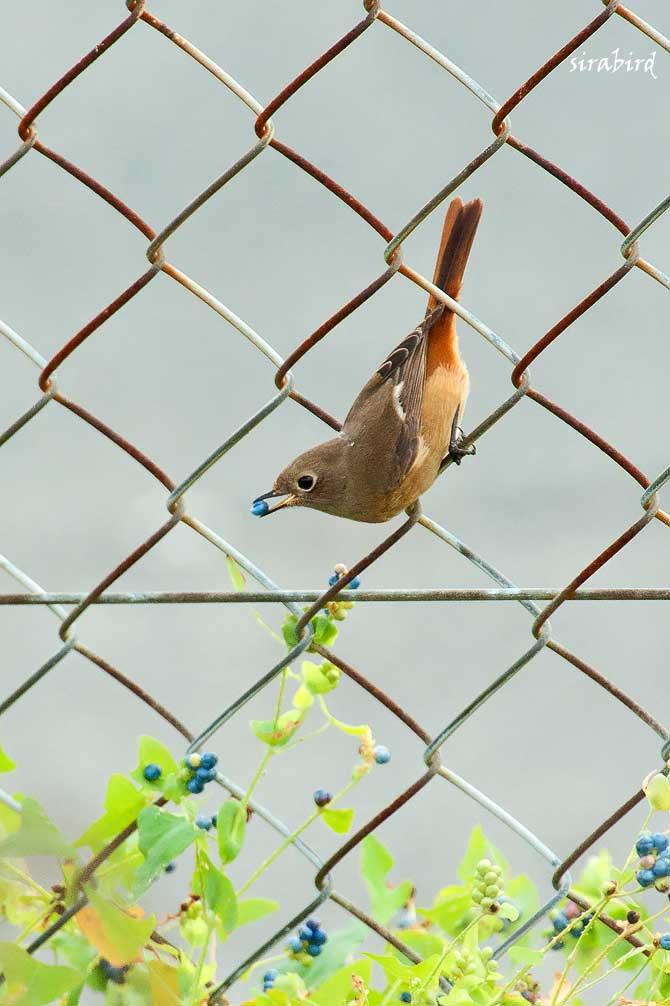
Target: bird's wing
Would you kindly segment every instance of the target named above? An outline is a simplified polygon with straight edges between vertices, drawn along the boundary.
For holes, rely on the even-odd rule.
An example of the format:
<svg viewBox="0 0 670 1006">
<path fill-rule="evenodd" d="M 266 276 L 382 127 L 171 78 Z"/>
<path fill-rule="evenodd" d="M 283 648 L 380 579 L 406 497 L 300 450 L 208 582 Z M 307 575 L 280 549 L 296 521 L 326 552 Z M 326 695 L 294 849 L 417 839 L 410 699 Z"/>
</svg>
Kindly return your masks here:
<svg viewBox="0 0 670 1006">
<path fill-rule="evenodd" d="M 426 368 L 427 333 L 444 309 L 440 306 L 424 318 L 423 322 L 393 350 L 364 387 L 353 404 L 345 420 L 342 431 L 344 436 L 355 443 L 362 441 L 385 445 L 385 456 L 368 458 L 369 465 L 374 465 L 386 491 L 393 489 L 401 482 L 413 464 L 419 448 L 422 407 Z M 381 426 L 384 435 L 379 436 Z"/>
</svg>

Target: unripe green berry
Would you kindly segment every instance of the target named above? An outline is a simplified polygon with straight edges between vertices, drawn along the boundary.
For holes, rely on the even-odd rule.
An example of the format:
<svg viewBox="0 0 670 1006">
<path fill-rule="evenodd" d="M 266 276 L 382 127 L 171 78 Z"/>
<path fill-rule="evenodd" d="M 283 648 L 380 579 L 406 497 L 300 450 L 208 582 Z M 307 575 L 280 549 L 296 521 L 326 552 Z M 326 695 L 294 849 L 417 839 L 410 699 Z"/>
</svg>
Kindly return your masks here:
<svg viewBox="0 0 670 1006">
<path fill-rule="evenodd" d="M 481 890 L 475 888 L 472 893 L 472 900 L 476 903 L 481 903 L 483 896 Z"/>
<path fill-rule="evenodd" d="M 496 883 L 499 878 L 499 874 L 495 871 L 492 870 L 485 874 L 484 878 L 484 882 L 488 884 Z"/>
<path fill-rule="evenodd" d="M 476 869 L 479 874 L 484 875 L 491 870 L 493 865 L 490 860 L 486 859 L 482 859 L 477 863 Z"/>
<path fill-rule="evenodd" d="M 494 902 L 492 898 L 487 896 L 482 898 L 481 902 L 480 902 L 482 909 L 486 910 L 490 908 Z"/>
<path fill-rule="evenodd" d="M 501 888 L 496 884 L 490 884 L 485 889 L 485 893 L 487 897 L 496 898 L 500 894 Z"/>
</svg>

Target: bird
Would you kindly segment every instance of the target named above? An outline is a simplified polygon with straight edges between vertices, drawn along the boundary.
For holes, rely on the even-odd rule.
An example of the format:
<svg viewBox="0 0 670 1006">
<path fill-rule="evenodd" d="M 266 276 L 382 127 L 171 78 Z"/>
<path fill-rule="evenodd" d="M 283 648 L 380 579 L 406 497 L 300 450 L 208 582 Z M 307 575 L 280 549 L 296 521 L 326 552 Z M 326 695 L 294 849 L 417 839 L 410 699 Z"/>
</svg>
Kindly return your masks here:
<svg viewBox="0 0 670 1006">
<path fill-rule="evenodd" d="M 385 522 L 413 505 L 435 480 L 448 454 L 459 464 L 464 455 L 474 453 L 474 446 L 463 446 L 460 424 L 469 388 L 469 375 L 459 349 L 454 312 L 431 295 L 422 322 L 390 353 L 356 397 L 337 436 L 302 453 L 277 476 L 272 489 L 254 500 L 250 511 L 257 516 L 265 516 L 285 508 L 307 507 L 346 519 L 370 523 Z M 458 299 L 465 268 L 484 205 L 479 198 L 464 204 L 458 196 L 450 202 L 444 222 L 433 283 L 453 299 Z M 266 500 L 283 497 L 278 504 L 270 507 Z"/>
</svg>

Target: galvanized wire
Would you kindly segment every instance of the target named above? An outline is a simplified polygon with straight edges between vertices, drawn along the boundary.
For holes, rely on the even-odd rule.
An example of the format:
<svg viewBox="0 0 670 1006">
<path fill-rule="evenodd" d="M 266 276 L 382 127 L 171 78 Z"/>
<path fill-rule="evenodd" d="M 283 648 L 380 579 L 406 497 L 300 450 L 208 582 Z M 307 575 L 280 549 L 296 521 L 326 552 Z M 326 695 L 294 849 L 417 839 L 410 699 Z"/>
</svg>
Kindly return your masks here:
<svg viewBox="0 0 670 1006">
<path fill-rule="evenodd" d="M 334 869 L 361 841 L 435 779 L 446 780 L 513 831 L 550 866 L 549 891 L 540 911 L 495 950 L 498 957 L 570 890 L 569 868 L 644 797 L 639 789 L 563 858 L 491 797 L 441 764 L 440 753 L 445 743 L 476 711 L 546 648 L 560 656 L 641 720 L 663 743 L 658 762 L 663 771 L 670 749 L 670 735 L 645 708 L 556 640 L 549 619 L 568 601 L 670 600 L 670 589 L 631 588 L 593 589 L 583 584 L 657 519 L 670 526 L 670 517 L 660 509 L 658 491 L 670 478 L 670 466 L 652 481 L 613 445 L 533 386 L 528 366 L 568 328 L 636 268 L 668 289 L 669 275 L 641 257 L 639 240 L 670 206 L 666 197 L 632 229 L 612 208 L 564 170 L 513 134 L 510 115 L 529 93 L 616 14 L 670 53 L 669 39 L 616 0 L 603 0 L 604 8 L 501 103 L 462 68 L 375 2 L 365 2 L 365 14 L 347 33 L 297 75 L 267 104 L 259 100 L 196 46 L 151 14 L 144 0 L 128 0 L 129 13 L 116 28 L 59 78 L 29 110 L 0 87 L 0 99 L 19 119 L 19 145 L 0 167 L 0 177 L 18 169 L 25 156 L 42 155 L 109 204 L 146 238 L 149 266 L 49 359 L 2 321 L 0 333 L 39 368 L 39 397 L 0 436 L 1 447 L 43 411 L 61 405 L 115 444 L 165 487 L 169 518 L 87 592 L 46 591 L 8 559 L 0 558 L 0 566 L 27 591 L 0 595 L 0 605 L 46 604 L 58 618 L 60 643 L 52 656 L 0 704 L 0 713 L 12 707 L 74 651 L 124 686 L 179 732 L 192 751 L 224 726 L 250 698 L 264 688 L 310 645 L 340 668 L 346 677 L 393 713 L 425 746 L 415 781 L 353 835 L 325 864 L 299 837 L 292 842 L 314 869 L 318 895 L 211 991 L 211 1003 L 321 902 L 329 898 L 415 961 L 417 953 L 334 889 Z M 351 568 L 345 578 L 326 591 L 281 589 L 257 564 L 188 511 L 187 491 L 290 397 L 336 430 L 341 423 L 297 390 L 292 368 L 339 324 L 399 274 L 449 307 L 509 363 L 514 390 L 464 438 L 473 444 L 526 396 L 562 421 L 619 465 L 643 490 L 641 516 L 562 587 L 519 587 L 466 543 L 415 508 L 405 523 Z M 522 356 L 469 307 L 453 300 L 403 260 L 403 243 L 442 202 L 507 145 L 558 180 L 623 235 L 621 266 L 602 281 Z M 155 461 L 96 416 L 59 392 L 54 375 L 73 353 L 161 272 L 165 273 L 226 321 L 274 366 L 277 392 L 190 472 L 174 480 Z M 166 243 L 194 214 L 206 212 L 207 205 L 234 177 L 271 149 L 322 185 L 380 236 L 380 274 L 297 346 L 286 360 L 226 304 L 167 259 Z M 370 209 L 317 166 L 278 139 L 274 116 L 333 59 L 341 57 L 368 30 L 380 31 L 385 26 L 447 72 L 444 87 L 463 86 L 487 112 L 494 137 L 394 234 Z M 38 120 L 69 85 L 85 86 L 86 69 L 122 42 L 128 31 L 155 30 L 236 96 L 253 113 L 255 138 L 233 163 L 157 232 L 135 211 L 94 178 L 39 139 Z M 391 696 L 336 653 L 313 643 L 309 619 L 325 602 L 338 596 L 353 577 L 419 525 L 458 553 L 497 585 L 488 589 L 418 589 L 360 590 L 355 597 L 361 602 L 516 601 L 532 617 L 530 645 L 433 738 Z M 82 643 L 73 630 L 82 613 L 93 604 L 244 603 L 279 602 L 298 618 L 298 629 L 306 631 L 299 643 L 196 735 L 135 682 Z M 243 592 L 171 591 L 112 592 L 108 588 L 182 522 L 236 563 L 262 588 Z M 135 827 L 133 823 L 82 869 L 87 879 Z M 29 950 L 43 945 L 86 902 L 84 897 L 39 936 Z M 283 838 L 294 830 L 263 806 L 252 803 L 259 816 Z M 235 796 L 243 792 L 235 782 L 219 774 L 217 782 Z M 621 924 L 604 916 L 602 922 L 619 933 Z M 0 794 L 4 802 L 17 807 L 11 796 Z M 298 605 L 312 603 L 306 614 Z"/>
</svg>

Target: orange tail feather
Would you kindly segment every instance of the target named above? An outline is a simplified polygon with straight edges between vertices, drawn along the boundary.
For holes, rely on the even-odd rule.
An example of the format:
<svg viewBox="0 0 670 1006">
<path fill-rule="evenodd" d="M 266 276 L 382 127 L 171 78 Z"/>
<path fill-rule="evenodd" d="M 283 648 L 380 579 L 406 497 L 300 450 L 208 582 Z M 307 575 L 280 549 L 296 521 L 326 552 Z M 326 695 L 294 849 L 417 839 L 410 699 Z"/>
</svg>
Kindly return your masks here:
<svg viewBox="0 0 670 1006">
<path fill-rule="evenodd" d="M 483 208 L 482 200 L 477 199 L 463 205 L 459 197 L 452 199 L 446 214 L 433 280 L 434 284 L 454 299 L 458 298 L 466 265 Z M 428 373 L 437 365 L 457 366 L 461 364 L 453 312 L 446 308 L 432 326 L 429 337 L 428 360 Z M 428 312 L 432 311 L 439 303 L 432 295 L 428 303 Z"/>
</svg>

